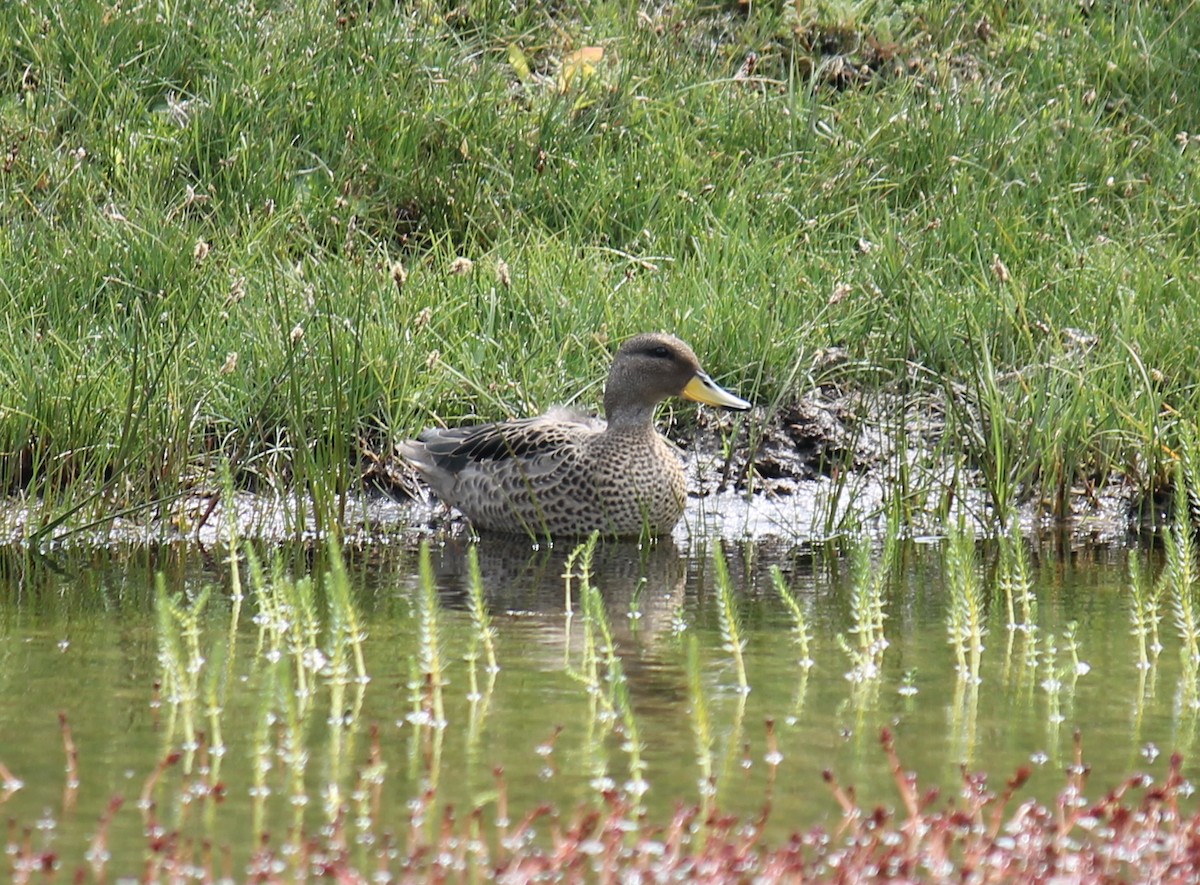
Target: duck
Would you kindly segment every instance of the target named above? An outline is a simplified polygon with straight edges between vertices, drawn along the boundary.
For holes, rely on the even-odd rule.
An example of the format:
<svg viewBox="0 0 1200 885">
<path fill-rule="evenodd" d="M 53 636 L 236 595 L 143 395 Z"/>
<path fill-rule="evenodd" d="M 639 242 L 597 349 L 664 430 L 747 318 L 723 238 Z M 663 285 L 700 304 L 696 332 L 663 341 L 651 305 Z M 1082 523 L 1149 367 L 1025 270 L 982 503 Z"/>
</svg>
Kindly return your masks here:
<svg viewBox="0 0 1200 885">
<path fill-rule="evenodd" d="M 576 537 L 597 533 L 612 537 L 653 537 L 670 533 L 685 512 L 686 478 L 677 449 L 656 430 L 653 419 L 658 404 L 674 396 L 739 412 L 751 408 L 751 403 L 717 385 L 703 370 L 693 348 L 672 334 L 642 333 L 626 340 L 614 354 L 604 391 L 604 421 L 558 408 L 536 417 L 454 428 L 431 428 L 397 444 L 398 453 L 411 465 L 442 501 L 461 511 L 476 531 L 527 535 L 535 538 Z"/>
</svg>

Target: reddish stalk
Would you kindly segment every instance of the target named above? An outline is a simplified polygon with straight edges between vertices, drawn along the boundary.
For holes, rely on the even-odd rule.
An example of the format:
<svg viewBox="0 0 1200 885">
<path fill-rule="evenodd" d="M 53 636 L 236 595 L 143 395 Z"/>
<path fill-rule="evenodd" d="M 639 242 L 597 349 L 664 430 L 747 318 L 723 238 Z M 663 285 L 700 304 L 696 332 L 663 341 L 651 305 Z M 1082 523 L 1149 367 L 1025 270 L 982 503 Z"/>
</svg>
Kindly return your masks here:
<svg viewBox="0 0 1200 885">
<path fill-rule="evenodd" d="M 155 805 L 151 796 L 159 781 L 168 768 L 178 763 L 182 756 L 179 751 L 175 751 L 163 757 L 144 783 L 139 798 L 139 807 L 142 812 L 144 823 L 149 829 L 155 820 L 153 813 Z"/>
<path fill-rule="evenodd" d="M 0 793 L 0 804 L 6 802 L 12 795 L 23 787 L 23 782 L 14 776 L 4 763 L 0 762 L 0 781 L 3 785 L 3 789 Z"/>
<path fill-rule="evenodd" d="M 92 873 L 95 880 L 102 885 L 106 880 L 107 865 L 110 854 L 108 846 L 109 831 L 114 817 L 125 801 L 119 796 L 114 796 L 110 801 L 102 814 L 88 851 Z"/>
<path fill-rule="evenodd" d="M 79 775 L 78 752 L 65 712 L 61 710 L 58 715 L 65 753 L 66 761 L 66 779 L 64 787 L 62 806 L 64 814 L 74 808 L 80 783 Z"/>
</svg>

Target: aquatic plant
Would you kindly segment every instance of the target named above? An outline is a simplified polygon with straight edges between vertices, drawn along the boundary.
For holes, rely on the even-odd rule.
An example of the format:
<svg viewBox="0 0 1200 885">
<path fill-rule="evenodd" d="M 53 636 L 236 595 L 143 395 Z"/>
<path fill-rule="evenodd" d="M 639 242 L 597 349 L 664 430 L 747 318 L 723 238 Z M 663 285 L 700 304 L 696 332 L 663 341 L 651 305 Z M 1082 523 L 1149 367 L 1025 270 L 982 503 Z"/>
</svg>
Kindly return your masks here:
<svg viewBox="0 0 1200 885">
<path fill-rule="evenodd" d="M 987 633 L 986 614 L 982 588 L 976 568 L 975 542 L 972 532 L 960 525 L 951 530 L 945 546 L 945 570 L 949 599 L 947 622 L 950 643 L 954 649 L 959 677 L 977 683 L 980 679 L 980 664 L 984 648 L 983 640 Z"/>
<path fill-rule="evenodd" d="M 468 697 L 470 704 L 468 727 L 468 745 L 475 753 L 478 749 L 497 675 L 500 669 L 495 650 L 496 631 L 492 624 L 484 597 L 482 575 L 480 571 L 477 546 L 472 545 L 467 552 L 468 603 L 473 629 L 466 657 L 468 664 Z M 477 670 L 481 649 L 483 655 L 486 681 L 481 691 Z"/>
<path fill-rule="evenodd" d="M 1063 630 L 1063 639 L 1069 659 L 1066 670 L 1073 686 L 1076 678 L 1089 674 L 1092 665 L 1080 658 L 1078 640 L 1079 622 L 1074 620 L 1067 622 Z"/>
<path fill-rule="evenodd" d="M 287 703 L 297 702 L 307 708 L 314 696 L 313 669 L 323 663 L 323 655 L 314 655 L 312 651 L 320 649 L 321 626 L 314 582 L 311 574 L 293 578 L 287 574 L 280 556 L 273 557 L 269 576 L 252 547 L 248 542 L 244 548 L 252 599 L 256 612 L 252 620 L 258 626 L 258 646 L 256 654 L 272 663 L 285 662 L 288 671 L 285 677 L 289 684 Z"/>
<path fill-rule="evenodd" d="M 153 881 L 208 882 L 241 878 L 267 883 L 319 877 L 358 882 L 374 878 L 472 881 L 480 879 L 581 878 L 662 881 L 702 876 L 709 881 L 798 879 L 848 882 L 883 877 L 890 881 L 975 879 L 998 883 L 1035 882 L 1188 881 L 1200 875 L 1200 863 L 1190 849 L 1200 838 L 1200 813 L 1182 810 L 1191 787 L 1183 775 L 1183 756 L 1174 754 L 1161 781 L 1133 774 L 1094 799 L 1088 797 L 1088 768 L 1078 732 L 1059 796 L 1049 805 L 1021 795 L 1031 771 L 1022 767 L 998 787 L 985 775 L 966 771 L 951 800 L 941 800 L 937 789 L 924 788 L 905 768 L 890 731 L 884 729 L 879 740 L 896 791 L 895 808 L 866 806 L 828 769 L 823 776 L 841 820 L 829 829 L 800 830 L 774 845 L 760 835 L 771 815 L 771 775 L 764 789 L 761 810 L 751 818 L 723 813 L 718 806 L 679 806 L 665 823 L 653 823 L 642 814 L 635 799 L 618 790 L 603 790 L 571 810 L 538 803 L 526 809 L 511 808 L 502 771 L 495 774 L 496 815 L 489 817 L 479 805 L 460 816 L 450 806 L 438 811 L 434 792 L 420 792 L 409 805 L 408 820 L 387 821 L 372 813 L 351 814 L 348 804 L 318 829 L 302 823 L 276 840 L 268 834 L 247 834 L 247 845 L 219 845 L 189 837 L 187 828 L 171 829 L 151 801 L 133 810 L 116 796 L 96 822 L 85 857 L 60 852 L 53 833 L 36 843 L 31 829 L 12 828 L 1 868 L 15 882 L 49 881 L 57 870 L 102 882 L 123 873 L 108 851 L 111 832 L 119 817 L 138 813 L 146 844 L 140 874 Z M 198 812 L 219 816 L 225 788 L 202 769 L 191 780 L 169 783 L 181 754 L 167 753 L 143 781 L 142 796 L 186 788 Z M 377 736 L 372 741 L 360 773 L 364 786 L 381 778 Z M 231 848 L 248 850 L 247 859 L 235 862 Z M 767 746 L 771 747 L 772 724 L 767 721 Z"/>
<path fill-rule="evenodd" d="M 446 725 L 443 691 L 445 683 L 442 661 L 440 615 L 440 606 L 428 540 L 423 540 L 418 551 L 418 584 L 415 596 L 418 639 L 418 652 L 411 665 L 410 690 L 413 704 L 412 719 L 414 723 L 441 731 Z"/>
<path fill-rule="evenodd" d="M 1005 602 L 1008 630 L 1033 634 L 1037 628 L 1037 598 L 1034 591 L 1026 543 L 1015 513 L 1008 523 L 1007 531 L 1000 534 L 999 539 L 998 577 L 997 581 Z"/>
<path fill-rule="evenodd" d="M 168 713 L 166 733 L 168 740 L 173 740 L 176 724 L 182 730 L 184 748 L 191 752 L 198 746 L 198 704 L 201 699 L 201 678 L 206 671 L 207 657 L 201 646 L 202 620 L 211 592 L 207 587 L 188 605 L 180 604 L 167 592 L 165 578 L 160 572 L 156 577 L 156 606 L 158 618 L 159 660 L 161 671 L 161 697 L 166 701 Z M 210 703 L 210 710 L 219 708 L 219 703 Z"/>
<path fill-rule="evenodd" d="M 850 592 L 851 624 L 847 631 L 855 637 L 853 645 L 840 633 L 837 637 L 838 644 L 851 660 L 851 668 L 846 677 L 855 683 L 872 681 L 879 676 L 882 656 L 889 643 L 884 633 L 886 584 L 898 549 L 898 536 L 890 530 L 884 544 L 881 563 L 873 563 L 870 540 L 860 531 L 851 542 L 852 574 Z"/>
<path fill-rule="evenodd" d="M 799 656 L 798 665 L 805 670 L 810 669 L 815 663 L 810 654 L 810 644 L 811 638 L 809 626 L 803 610 L 788 586 L 780 568 L 776 565 L 771 567 L 771 579 L 776 592 L 784 603 L 793 622 L 793 638 L 798 648 Z"/>
<path fill-rule="evenodd" d="M 346 755 L 344 743 L 357 727 L 365 697 L 365 689 L 369 679 L 362 645 L 365 635 L 357 608 L 353 601 L 351 585 L 341 548 L 334 534 L 329 534 L 326 545 L 328 566 L 324 576 L 323 586 L 326 600 L 325 661 L 318 671 L 329 692 L 329 710 L 330 749 L 328 755 L 333 767 L 323 799 L 329 810 L 340 805 Z"/>
<path fill-rule="evenodd" d="M 1132 599 L 1129 608 L 1132 634 L 1136 637 L 1138 645 L 1138 668 L 1144 671 L 1150 668 L 1161 652 L 1162 646 L 1159 637 L 1159 626 L 1163 618 L 1162 605 L 1164 582 L 1160 580 L 1151 581 L 1144 575 L 1140 556 L 1132 552 L 1128 559 L 1128 585 Z"/>
<path fill-rule="evenodd" d="M 600 656 L 605 668 L 609 706 L 618 716 L 622 740 L 621 747 L 628 755 L 630 777 L 624 788 L 634 796 L 640 796 L 650 787 L 645 778 L 646 767 L 642 755 L 642 747 L 637 720 L 623 664 L 614 640 L 602 593 L 592 580 L 592 563 L 598 536 L 594 532 L 582 548 L 579 560 L 579 590 L 585 622 L 593 633 Z"/>
<path fill-rule="evenodd" d="M 732 657 L 739 690 L 743 696 L 750 691 L 743 654 L 745 642 L 742 636 L 741 620 L 726 560 L 720 544 L 716 543 L 712 547 L 712 557 L 717 595 L 717 604 L 718 620 L 723 642 L 723 647 Z"/>
<path fill-rule="evenodd" d="M 700 775 L 697 784 L 702 806 L 706 810 L 710 809 L 716 796 L 716 782 L 713 770 L 713 749 L 714 737 L 708 707 L 707 693 L 703 682 L 698 639 L 694 634 L 688 636 L 686 641 L 687 655 L 687 684 L 690 718 L 695 744 L 696 760 Z"/>
<path fill-rule="evenodd" d="M 1184 481 L 1182 467 L 1177 466 L 1174 496 L 1174 519 L 1163 537 L 1166 559 L 1164 571 L 1177 633 L 1183 644 L 1182 654 L 1191 660 L 1200 660 L 1200 606 L 1197 599 L 1196 550 L 1189 504 L 1189 491 Z"/>
<path fill-rule="evenodd" d="M 1058 636 L 1053 631 L 1047 631 L 1042 636 L 1040 662 L 1042 673 L 1042 678 L 1039 684 L 1045 695 L 1046 711 L 1044 717 L 1047 745 L 1054 751 L 1058 750 L 1061 725 L 1067 720 L 1063 710 L 1064 681 L 1059 656 Z"/>
<path fill-rule="evenodd" d="M 978 732 L 980 687 L 981 681 L 965 677 L 961 672 L 954 683 L 952 698 L 948 707 L 949 747 L 950 758 L 964 765 L 974 764 L 978 747 Z"/>
<path fill-rule="evenodd" d="M 1186 492 L 1188 499 L 1187 511 L 1192 525 L 1200 525 L 1200 434 L 1194 421 L 1181 421 L 1178 428 L 1179 438 L 1179 446 L 1176 459 L 1175 485 L 1177 495 L 1181 489 Z M 1181 512 L 1178 505 L 1174 516 L 1177 521 Z"/>
</svg>

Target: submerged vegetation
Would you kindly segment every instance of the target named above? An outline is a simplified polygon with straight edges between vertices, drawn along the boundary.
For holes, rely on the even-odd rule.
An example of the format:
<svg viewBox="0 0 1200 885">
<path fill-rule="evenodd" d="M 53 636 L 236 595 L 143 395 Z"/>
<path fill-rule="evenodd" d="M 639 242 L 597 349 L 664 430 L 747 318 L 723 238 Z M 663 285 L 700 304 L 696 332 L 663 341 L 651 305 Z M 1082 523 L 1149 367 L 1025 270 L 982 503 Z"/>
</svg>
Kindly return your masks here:
<svg viewBox="0 0 1200 885">
<path fill-rule="evenodd" d="M 631 648 L 628 632 L 669 588 L 637 575 L 639 600 L 620 596 L 621 571 L 596 571 L 606 551 L 595 537 L 555 561 L 564 566 L 548 621 L 556 626 L 548 657 L 558 661 L 573 715 L 541 734 L 536 710 L 504 711 L 495 700 L 532 677 L 524 639 L 507 643 L 494 631 L 498 616 L 478 563 L 485 544 L 465 550 L 461 611 L 434 576 L 445 565 L 425 543 L 415 550 L 399 628 L 371 638 L 345 555 L 332 539 L 295 575 L 280 557 L 263 566 L 251 546 L 234 543 L 220 573 L 177 593 L 160 572 L 155 588 L 157 666 L 138 703 L 153 712 L 152 752 L 108 794 L 97 796 L 111 780 L 91 743 L 92 725 L 60 716 L 65 769 L 50 764 L 50 782 L 27 786 L 16 746 L 0 751 L 0 803 L 11 818 L 2 867 L 14 881 L 117 880 L 138 872 L 144 881 L 390 881 L 428 876 L 459 881 L 531 875 L 772 880 L 800 874 L 825 880 L 961 878 L 977 881 L 1187 881 L 1200 871 L 1194 850 L 1200 827 L 1182 752 L 1173 752 L 1157 774 L 1122 775 L 1095 792 L 1080 732 L 1058 738 L 1089 671 L 1078 646 L 1134 660 L 1137 708 L 1153 703 L 1145 681 L 1170 683 L 1176 672 L 1139 638 L 1118 645 L 1069 623 L 1014 623 L 1008 589 L 1029 574 L 1020 537 L 983 557 L 963 532 L 943 544 L 944 592 L 954 648 L 937 651 L 953 674 L 949 771 L 961 761 L 962 778 L 949 799 L 905 767 L 926 741 L 904 717 L 885 712 L 881 752 L 866 741 L 857 763 L 880 769 L 874 789 L 862 791 L 810 748 L 795 727 L 808 716 L 804 694 L 813 678 L 823 694 L 840 682 L 856 728 L 878 735 L 867 716 L 897 677 L 887 658 L 913 653 L 896 621 L 912 617 L 896 577 L 911 547 L 893 543 L 882 570 L 857 553 L 846 577 L 844 623 L 873 631 L 866 647 L 832 639 L 829 618 L 775 566 L 761 580 L 771 602 L 753 602 L 742 556 L 711 548 L 711 581 L 697 607 L 673 606 L 665 653 L 678 667 L 690 733 L 674 744 L 691 749 L 669 764 L 652 742 L 665 736 L 658 688 L 645 692 L 646 660 Z M 1054 755 L 1053 798 L 1030 789 L 1038 759 L 1019 767 L 1003 785 L 973 771 L 983 679 L 997 702 L 1044 707 L 1043 736 Z M 1161 637 L 1181 651 L 1174 726 L 1181 750 L 1194 755 L 1200 679 L 1185 619 L 1177 616 L 1177 632 Z M 1167 591 L 1138 589 L 1137 624 L 1156 623 L 1184 609 L 1196 589 L 1175 549 L 1161 572 Z M 798 657 L 752 654 L 769 630 L 748 638 L 743 628 L 773 610 Z M 793 816 L 797 792 L 821 792 L 827 808 L 818 825 Z M 497 746 L 497 718 L 516 716 L 519 737 Z M 565 777 L 580 783 L 568 802 L 552 801 Z M 671 785 L 691 769 L 691 786 L 673 794 Z M 854 670 L 846 673 L 839 648 L 853 650 Z M 1109 670 L 1103 694 L 1123 693 Z M 768 684 L 777 669 L 786 690 Z M 36 822 L 13 807 L 35 808 Z M 764 689 L 768 706 L 751 706 Z"/>
<path fill-rule="evenodd" d="M 1015 502 L 1034 495 L 1063 515 L 1076 495 L 1118 478 L 1138 499 L 1170 481 L 1181 432 L 1198 414 L 1200 313 L 1196 312 L 1200 106 L 1200 13 L 1193 3 L 713 3 L 325 2 L 132 4 L 15 1 L 0 8 L 6 50 L 0 62 L 0 307 L 0 489 L 42 502 L 11 517 L 10 532 L 30 537 L 139 511 L 186 530 L 197 515 L 174 504 L 229 463 L 239 488 L 300 495 L 305 525 L 339 526 L 348 492 L 376 471 L 392 440 L 425 425 L 528 414 L 565 399 L 593 408 L 612 346 L 633 331 L 668 328 L 694 343 L 712 372 L 763 406 L 760 423 L 813 388 L 887 393 L 881 427 L 894 435 L 905 492 L 949 493 L 954 482 L 904 456 L 910 410 L 923 409 L 940 424 L 930 456 L 953 471 L 976 471 L 1002 528 Z M 857 469 L 851 444 L 829 475 Z"/>
</svg>

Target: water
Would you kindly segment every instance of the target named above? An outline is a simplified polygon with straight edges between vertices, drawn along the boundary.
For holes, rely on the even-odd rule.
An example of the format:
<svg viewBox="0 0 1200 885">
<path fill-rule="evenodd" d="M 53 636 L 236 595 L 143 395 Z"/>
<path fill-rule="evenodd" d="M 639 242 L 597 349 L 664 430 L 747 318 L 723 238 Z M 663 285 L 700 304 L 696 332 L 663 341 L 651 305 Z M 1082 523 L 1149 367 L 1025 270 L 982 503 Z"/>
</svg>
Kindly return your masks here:
<svg viewBox="0 0 1200 885">
<path fill-rule="evenodd" d="M 729 565 L 742 632 L 749 693 L 739 691 L 736 665 L 723 635 L 711 546 L 601 544 L 593 563 L 621 673 L 616 689 L 590 639 L 576 577 L 566 592 L 568 545 L 535 551 L 525 543 L 484 539 L 478 545 L 485 601 L 494 625 L 498 673 L 465 659 L 478 635 L 471 616 L 464 540 L 448 540 L 433 551 L 446 727 L 429 727 L 415 539 L 406 534 L 348 549 L 346 557 L 369 682 L 332 678 L 326 593 L 315 594 L 320 652 L 273 655 L 251 591 L 239 610 L 232 600 L 228 550 L 183 544 L 60 550 L 46 558 L 8 547 L 0 558 L 0 760 L 23 784 L 1 808 L 70 871 L 82 865 L 102 813 L 114 796 L 125 797 L 105 844 L 119 873 L 141 869 L 150 825 L 230 849 L 226 863 L 238 869 L 262 833 L 278 841 L 292 827 L 320 828 L 340 805 L 381 822 L 404 839 L 414 798 L 431 789 L 438 805 L 496 813 L 501 778 L 514 821 L 546 802 L 568 811 L 608 788 L 637 791 L 640 760 L 648 818 L 667 823 L 677 802 L 712 800 L 725 812 L 755 817 L 770 796 L 769 840 L 816 825 L 835 830 L 842 814 L 821 774 L 853 786 L 863 804 L 896 805 L 896 790 L 878 739 L 882 728 L 893 730 L 903 764 L 922 784 L 955 794 L 963 767 L 988 772 L 996 789 L 1021 766 L 1034 771 L 1025 793 L 1048 801 L 1061 789 L 1079 729 L 1095 797 L 1136 770 L 1161 776 L 1171 750 L 1195 756 L 1197 713 L 1195 675 L 1186 679 L 1169 615 L 1162 624 L 1164 651 L 1151 669 L 1141 668 L 1130 628 L 1128 556 L 1141 554 L 1119 546 L 1033 551 L 1037 631 L 1010 631 L 994 576 L 995 548 L 978 547 L 978 571 L 989 607 L 980 683 L 958 677 L 948 636 L 944 544 L 905 544 L 884 602 L 886 643 L 875 675 L 855 682 L 844 644 L 855 645 L 851 607 L 852 556 L 777 541 L 719 542 Z M 200 697 L 194 708 L 199 746 L 189 745 L 181 708 L 167 694 L 154 586 L 157 572 L 181 605 L 210 589 L 194 640 L 204 662 L 189 657 Z M 771 584 L 772 566 L 780 566 L 810 625 L 812 668 L 802 666 L 791 617 Z M 292 577 L 328 568 L 319 547 L 277 546 L 259 553 Z M 78 749 L 78 790 L 70 790 L 60 712 Z M 145 784 L 167 753 L 184 750 L 151 791 Z M 381 767 L 364 780 L 375 728 Z M 220 783 L 221 803 L 201 801 L 204 784 Z M 771 754 L 767 720 L 772 720 L 778 756 Z M 597 681 L 589 685 L 589 664 L 599 657 Z"/>
</svg>

